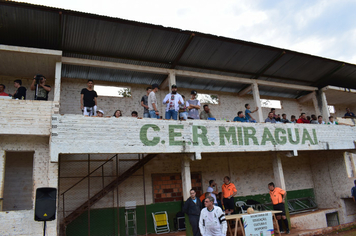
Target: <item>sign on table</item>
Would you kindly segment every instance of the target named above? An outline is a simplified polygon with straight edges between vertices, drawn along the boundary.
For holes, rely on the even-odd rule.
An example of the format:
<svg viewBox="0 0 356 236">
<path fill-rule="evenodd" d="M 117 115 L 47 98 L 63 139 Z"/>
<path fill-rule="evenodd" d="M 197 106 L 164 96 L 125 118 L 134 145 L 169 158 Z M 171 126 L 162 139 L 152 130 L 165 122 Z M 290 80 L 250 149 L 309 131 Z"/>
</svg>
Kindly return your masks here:
<svg viewBox="0 0 356 236">
<path fill-rule="evenodd" d="M 272 213 L 271 212 L 267 212 L 265 213 L 259 213 L 247 215 L 242 216 L 245 231 L 245 235 L 248 236 L 273 236 L 274 234 L 274 230 L 272 217 Z"/>
</svg>

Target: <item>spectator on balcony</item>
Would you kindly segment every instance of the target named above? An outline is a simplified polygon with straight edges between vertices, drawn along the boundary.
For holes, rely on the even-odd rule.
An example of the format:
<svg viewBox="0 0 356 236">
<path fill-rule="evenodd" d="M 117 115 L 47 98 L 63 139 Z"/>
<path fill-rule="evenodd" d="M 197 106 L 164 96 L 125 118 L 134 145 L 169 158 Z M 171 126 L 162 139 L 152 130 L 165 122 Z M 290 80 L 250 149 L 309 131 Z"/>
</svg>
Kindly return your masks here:
<svg viewBox="0 0 356 236">
<path fill-rule="evenodd" d="M 35 95 L 34 100 L 43 100 L 48 101 L 48 94 L 51 90 L 51 87 L 48 85 L 46 85 L 46 77 L 40 74 L 35 76 L 30 87 L 31 91 L 35 91 Z"/>
<path fill-rule="evenodd" d="M 237 117 L 235 117 L 233 121 L 244 122 L 249 122 L 249 121 L 245 116 L 242 111 L 240 111 L 237 113 Z"/>
<path fill-rule="evenodd" d="M 104 115 L 104 111 L 102 110 L 98 110 L 97 113 L 98 118 L 99 117 L 103 117 Z"/>
<path fill-rule="evenodd" d="M 181 120 L 187 120 L 188 118 L 188 112 L 187 105 L 185 100 L 185 96 L 183 95 L 181 95 L 183 100 L 183 104 L 180 104 L 179 107 L 179 116 Z"/>
<path fill-rule="evenodd" d="M 149 93 L 148 98 L 148 104 L 149 114 L 150 118 L 159 118 L 159 113 L 157 105 L 157 101 L 156 94 L 157 93 L 159 89 L 159 85 L 157 84 L 153 84 L 152 87 L 152 91 Z"/>
<path fill-rule="evenodd" d="M 131 116 L 132 117 L 136 117 L 137 119 L 138 115 L 137 111 L 132 111 Z"/>
<path fill-rule="evenodd" d="M 301 114 L 298 120 L 297 119 L 297 123 L 310 123 L 310 121 L 306 119 L 306 114 L 305 113 L 301 113 Z"/>
<path fill-rule="evenodd" d="M 256 123 L 256 121 L 252 116 L 251 114 L 255 112 L 260 108 L 258 107 L 256 107 L 256 109 L 252 111 L 250 110 L 250 106 L 249 104 L 245 104 L 245 108 L 246 108 L 245 112 L 245 116 L 248 121 L 254 123 Z"/>
<path fill-rule="evenodd" d="M 6 87 L 4 84 L 0 84 L 0 96 L 8 96 L 10 95 L 4 92 L 4 91 Z"/>
<path fill-rule="evenodd" d="M 318 124 L 325 124 L 325 121 L 324 123 L 323 118 L 320 114 L 318 117 Z"/>
<path fill-rule="evenodd" d="M 296 116 L 295 115 L 291 115 L 291 119 L 290 123 L 296 123 Z"/>
<path fill-rule="evenodd" d="M 208 105 L 204 105 L 203 107 L 203 111 L 200 114 L 200 119 L 205 120 L 207 120 L 209 118 L 214 118 L 214 117 L 210 111 L 210 109 Z"/>
<path fill-rule="evenodd" d="M 115 111 L 113 116 L 117 118 L 121 117 L 122 115 L 122 114 L 121 110 L 117 110 Z"/>
<path fill-rule="evenodd" d="M 268 117 L 265 119 L 265 123 L 269 123 L 267 122 L 272 123 L 276 123 L 276 120 L 274 118 L 274 113 L 273 112 L 269 112 Z"/>
<path fill-rule="evenodd" d="M 199 119 L 199 113 L 200 105 L 200 101 L 196 99 L 197 91 L 193 90 L 191 92 L 191 97 L 186 103 L 186 105 L 189 111 L 188 114 L 188 119 Z"/>
<path fill-rule="evenodd" d="M 144 95 L 141 99 L 141 105 L 144 109 L 143 116 L 143 118 L 147 118 L 151 117 L 149 115 L 148 98 L 148 97 L 151 91 L 152 91 L 151 87 L 147 87 L 146 90 L 146 95 Z"/>
<path fill-rule="evenodd" d="M 344 117 L 349 118 L 351 117 L 352 118 L 356 117 L 354 113 L 350 111 L 350 108 L 346 108 L 346 112 L 347 111 L 344 116 Z"/>
<path fill-rule="evenodd" d="M 275 112 L 276 109 L 275 108 L 271 108 L 271 112 L 273 113 L 273 117 L 275 121 L 280 121 L 280 116 L 276 115 Z"/>
<path fill-rule="evenodd" d="M 27 90 L 26 88 L 22 86 L 22 81 L 20 80 L 15 80 L 14 83 L 14 87 L 17 89 L 14 94 L 8 94 L 11 95 L 14 99 L 18 99 L 25 100 L 26 98 L 26 90 Z"/>
<path fill-rule="evenodd" d="M 163 100 L 163 105 L 166 105 L 165 114 L 165 119 L 170 119 L 177 120 L 178 118 L 178 116 L 179 106 L 184 103 L 182 96 L 178 93 L 177 92 L 177 87 L 174 83 L 171 87 L 171 93 L 167 94 Z"/>
<path fill-rule="evenodd" d="M 287 119 L 286 114 L 282 114 L 282 117 L 280 121 L 282 123 L 292 123 Z"/>
<path fill-rule="evenodd" d="M 313 124 L 318 124 L 318 120 L 316 116 L 317 115 L 312 114 L 311 116 L 311 120 L 310 123 Z"/>
<path fill-rule="evenodd" d="M 83 88 L 81 91 L 81 101 L 80 99 L 81 104 L 81 108 L 83 115 L 89 116 L 93 116 L 96 114 L 97 104 L 97 97 L 98 97 L 96 92 L 94 89 L 94 84 L 93 80 L 88 80 L 87 84 L 87 88 Z"/>
<path fill-rule="evenodd" d="M 336 121 L 334 121 L 334 117 L 332 116 L 329 117 L 329 122 L 326 124 L 337 125 L 338 125 L 338 122 Z"/>
</svg>

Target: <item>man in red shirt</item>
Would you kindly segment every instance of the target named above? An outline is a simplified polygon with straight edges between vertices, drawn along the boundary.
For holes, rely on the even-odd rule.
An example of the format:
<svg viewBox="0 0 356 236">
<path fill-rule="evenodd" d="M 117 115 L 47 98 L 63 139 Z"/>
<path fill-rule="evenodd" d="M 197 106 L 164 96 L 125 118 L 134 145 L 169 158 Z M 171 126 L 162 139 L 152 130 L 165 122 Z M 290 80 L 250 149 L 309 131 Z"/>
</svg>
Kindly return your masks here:
<svg viewBox="0 0 356 236">
<path fill-rule="evenodd" d="M 282 231 L 282 218 L 286 227 L 286 233 L 288 234 L 290 233 L 289 228 L 288 221 L 285 214 L 285 205 L 284 205 L 287 192 L 284 190 L 275 186 L 273 182 L 272 182 L 268 184 L 269 192 L 272 201 L 273 207 L 273 209 L 278 211 L 282 211 L 282 213 L 277 213 L 275 214 L 278 221 L 279 229 L 281 233 L 284 233 L 284 231 Z"/>
<path fill-rule="evenodd" d="M 309 122 L 311 121 L 307 120 L 306 115 L 305 113 L 301 113 L 301 115 L 299 119 L 298 118 L 297 123 L 311 123 Z"/>
<path fill-rule="evenodd" d="M 0 84 L 0 96 L 8 96 L 10 95 L 4 92 L 4 91 L 6 87 L 4 84 Z"/>
</svg>

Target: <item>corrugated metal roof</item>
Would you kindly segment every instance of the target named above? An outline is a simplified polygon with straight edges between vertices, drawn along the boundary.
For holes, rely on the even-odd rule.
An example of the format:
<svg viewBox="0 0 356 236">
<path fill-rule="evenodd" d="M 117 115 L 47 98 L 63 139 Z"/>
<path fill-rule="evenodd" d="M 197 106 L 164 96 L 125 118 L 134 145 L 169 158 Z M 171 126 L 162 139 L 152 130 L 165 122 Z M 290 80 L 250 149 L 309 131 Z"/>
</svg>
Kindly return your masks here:
<svg viewBox="0 0 356 236">
<path fill-rule="evenodd" d="M 0 2 L 0 44 L 63 50 L 63 56 L 159 67 L 164 68 L 174 68 L 201 72 L 281 82 L 292 84 L 310 85 L 322 87 L 328 85 L 342 86 L 356 89 L 356 65 L 347 63 L 341 68 L 342 62 L 323 58 L 279 48 L 244 41 L 205 34 L 115 18 L 54 8 L 14 2 Z M 64 65 L 62 75 L 69 78 L 95 79 L 118 82 L 148 84 L 153 83 L 159 83 L 164 80 L 166 76 L 126 71 Z M 178 79 L 177 84 L 182 87 L 217 91 L 236 92 L 244 88 L 243 84 L 223 82 L 183 77 Z M 272 88 L 263 86 L 259 89 L 263 95 L 272 96 L 297 97 L 300 91 Z"/>
</svg>

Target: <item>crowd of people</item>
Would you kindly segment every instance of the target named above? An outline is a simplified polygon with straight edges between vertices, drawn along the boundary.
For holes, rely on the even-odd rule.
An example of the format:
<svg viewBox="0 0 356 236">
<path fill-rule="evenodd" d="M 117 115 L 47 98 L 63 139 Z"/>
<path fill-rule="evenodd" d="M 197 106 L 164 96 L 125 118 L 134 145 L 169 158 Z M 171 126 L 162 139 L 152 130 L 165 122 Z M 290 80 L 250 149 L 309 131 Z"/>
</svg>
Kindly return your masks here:
<svg viewBox="0 0 356 236">
<path fill-rule="evenodd" d="M 164 119 L 182 120 L 193 119 L 212 120 L 216 119 L 210 110 L 209 105 L 203 105 L 203 110 L 199 113 L 201 106 L 200 102 L 197 98 L 197 90 L 191 90 L 190 98 L 186 100 L 184 95 L 178 94 L 177 87 L 174 83 L 171 87 L 171 92 L 166 95 L 162 102 L 165 107 Z M 80 101 L 82 114 L 86 116 L 93 116 L 104 117 L 105 113 L 102 109 L 97 109 L 97 99 L 98 95 L 94 89 L 94 84 L 93 80 L 88 80 L 87 87 L 81 90 L 81 97 Z M 275 114 L 276 110 L 272 108 L 264 122 L 267 123 L 297 123 L 326 124 L 321 115 L 317 116 L 313 114 L 309 116 L 302 112 L 298 119 L 292 114 L 289 121 L 286 114 Z M 143 108 L 143 118 L 155 118 L 162 119 L 159 113 L 159 103 L 156 97 L 159 87 L 158 83 L 146 88 L 146 93 L 141 99 L 141 105 Z M 36 75 L 33 80 L 30 89 L 35 91 L 35 100 L 48 100 L 48 95 L 51 90 L 50 86 L 46 84 L 46 78 L 42 75 Z M 0 96 L 9 96 L 15 99 L 25 100 L 27 89 L 23 86 L 21 80 L 14 80 L 14 86 L 16 89 L 12 95 L 5 92 L 6 86 L 0 83 Z M 245 104 L 245 111 L 238 111 L 236 116 L 232 121 L 243 122 L 257 123 L 253 113 L 258 112 L 259 106 L 252 110 L 249 104 Z M 347 107 L 344 117 L 349 118 L 356 118 L 355 114 Z M 327 124 L 336 125 L 339 123 L 331 115 Z M 118 118 L 122 116 L 121 110 L 115 110 L 113 116 Z M 131 117 L 138 117 L 138 111 L 131 111 Z"/>
<path fill-rule="evenodd" d="M 48 100 L 48 95 L 51 90 L 51 86 L 47 85 L 45 76 L 41 75 L 36 75 L 33 80 L 31 84 L 30 89 L 33 91 L 35 91 L 35 95 L 34 100 Z M 26 99 L 26 95 L 27 89 L 23 86 L 22 85 L 22 80 L 18 80 L 20 79 L 14 81 L 15 92 L 11 94 L 5 92 L 6 87 L 4 84 L 0 84 L 0 96 L 6 96 L 11 97 L 14 99 L 24 100 Z"/>
<path fill-rule="evenodd" d="M 214 235 L 221 236 L 226 235 L 227 227 L 227 223 L 225 217 L 227 215 L 235 214 L 234 196 L 238 193 L 235 185 L 231 182 L 229 176 L 224 176 L 224 183 L 221 188 L 222 192 L 218 192 L 218 186 L 214 180 L 210 180 L 206 191 L 199 199 L 196 195 L 196 191 L 193 189 L 190 190 L 190 197 L 185 202 L 183 208 L 183 212 L 188 215 L 190 225 L 191 225 L 194 236 L 199 236 L 201 235 L 206 236 Z M 275 186 L 272 181 L 268 186 L 271 201 L 273 205 L 273 209 L 281 212 L 275 214 L 278 221 L 280 232 L 289 234 L 290 232 L 288 224 L 288 219 L 286 218 L 285 207 L 285 200 L 287 193 L 285 190 Z M 282 230 L 284 222 L 286 230 Z"/>
</svg>

